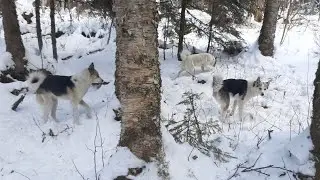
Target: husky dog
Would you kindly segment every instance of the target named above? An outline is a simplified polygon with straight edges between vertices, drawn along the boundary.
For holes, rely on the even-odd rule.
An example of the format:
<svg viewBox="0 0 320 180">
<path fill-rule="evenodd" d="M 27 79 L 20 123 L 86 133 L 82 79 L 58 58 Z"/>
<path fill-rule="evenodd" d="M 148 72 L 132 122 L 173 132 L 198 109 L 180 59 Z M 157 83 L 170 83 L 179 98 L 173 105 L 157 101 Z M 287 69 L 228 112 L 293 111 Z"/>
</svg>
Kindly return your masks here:
<svg viewBox="0 0 320 180">
<path fill-rule="evenodd" d="M 187 50 L 183 50 L 180 54 L 182 60 L 181 65 L 181 69 L 178 73 L 177 77 L 179 77 L 181 73 L 181 72 L 186 71 L 189 73 L 194 73 L 195 69 L 195 67 L 201 67 L 201 70 L 204 71 L 206 67 L 208 70 L 209 66 L 210 66 L 214 67 L 216 63 L 215 57 L 208 53 L 192 54 L 188 51 Z"/>
<path fill-rule="evenodd" d="M 56 115 L 56 111 L 58 103 L 58 98 L 65 99 L 70 101 L 73 109 L 73 114 L 74 124 L 80 124 L 79 120 L 79 116 L 78 105 L 82 105 L 86 110 L 86 114 L 88 118 L 91 118 L 91 109 L 87 103 L 82 99 L 87 92 L 90 86 L 96 87 L 94 89 L 99 89 L 104 81 L 99 77 L 99 73 L 95 70 L 93 62 L 90 66 L 79 73 L 71 76 L 67 76 L 51 75 L 42 71 L 31 72 L 27 80 L 28 88 L 29 93 L 35 93 L 37 102 L 40 104 L 43 110 L 43 117 L 45 124 L 48 120 L 50 111 L 53 119 L 57 121 Z"/>
<path fill-rule="evenodd" d="M 251 98 L 259 95 L 264 96 L 264 92 L 268 89 L 270 81 L 266 82 L 261 82 L 260 77 L 259 77 L 254 81 L 249 81 L 242 79 L 227 79 L 223 80 L 221 77 L 217 76 L 213 76 L 212 89 L 213 87 L 213 96 L 218 102 L 220 106 L 222 118 L 225 118 L 230 102 L 231 95 L 234 99 L 233 107 L 229 115 L 232 116 L 234 113 L 236 107 L 238 104 L 239 112 L 239 117 L 241 121 L 243 112 L 244 104 L 251 99 Z"/>
</svg>

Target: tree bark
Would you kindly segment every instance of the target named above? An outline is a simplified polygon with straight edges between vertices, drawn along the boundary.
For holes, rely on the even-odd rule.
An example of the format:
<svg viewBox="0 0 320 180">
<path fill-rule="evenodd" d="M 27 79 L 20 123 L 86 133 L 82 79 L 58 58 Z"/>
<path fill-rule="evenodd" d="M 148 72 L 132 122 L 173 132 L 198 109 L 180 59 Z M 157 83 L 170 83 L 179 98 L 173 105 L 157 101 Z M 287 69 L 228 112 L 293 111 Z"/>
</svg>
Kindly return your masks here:
<svg viewBox="0 0 320 180">
<path fill-rule="evenodd" d="M 13 62 L 14 60 L 15 66 L 13 70 L 14 71 L 7 72 L 14 78 L 20 80 L 25 80 L 25 79 L 27 72 L 25 66 L 27 62 L 24 58 L 25 58 L 25 49 L 22 41 L 21 34 L 17 17 L 15 1 L 11 0 L 0 0 L 0 7 L 2 10 L 3 22 L 3 26 L 6 45 L 6 51 L 11 53 L 12 57 Z"/>
<path fill-rule="evenodd" d="M 112 20 L 110 24 L 108 33 L 107 46 L 110 42 L 111 35 L 112 31 L 112 27 L 114 26 L 114 19 L 116 18 L 112 17 Z"/>
<path fill-rule="evenodd" d="M 312 119 L 310 130 L 310 133 L 311 137 L 314 147 L 313 151 L 312 151 L 316 159 L 318 159 L 320 158 L 320 61 L 319 61 L 315 79 L 314 81 L 314 85 L 315 89 L 314 88 L 313 103 L 313 114 L 311 119 Z M 320 162 L 317 160 L 315 162 L 316 171 L 315 178 L 316 179 L 320 179 Z"/>
<path fill-rule="evenodd" d="M 185 30 L 186 22 L 185 17 L 185 13 L 188 1 L 189 0 L 181 0 L 181 9 L 180 20 L 179 37 L 178 48 L 178 52 L 177 56 L 179 61 L 182 61 L 180 55 L 181 51 L 182 53 L 183 47 L 183 43 Z"/>
<path fill-rule="evenodd" d="M 40 15 L 40 0 L 35 0 L 35 6 L 36 22 L 36 28 L 38 43 L 40 54 L 41 55 L 42 50 L 43 46 L 42 35 L 41 30 L 42 32 L 41 28 Z"/>
<path fill-rule="evenodd" d="M 114 8 L 116 15 L 116 42 L 117 46 L 116 55 L 116 67 L 115 78 L 116 94 L 121 104 L 122 112 L 122 117 L 121 132 L 119 146 L 127 147 L 138 157 L 148 162 L 157 157 L 161 150 L 162 146 L 160 126 L 160 102 L 161 98 L 160 91 L 161 84 L 160 71 L 158 57 L 158 45 L 157 36 L 158 19 L 157 4 L 155 0 L 134 0 L 130 1 L 124 0 L 116 0 Z"/>
<path fill-rule="evenodd" d="M 273 56 L 274 52 L 274 41 L 276 28 L 278 12 L 279 8 L 279 1 L 277 0 L 266 0 L 266 4 L 263 23 L 260 33 L 259 40 L 258 38 L 259 50 L 260 50 L 262 55 L 267 56 Z"/>
<path fill-rule="evenodd" d="M 55 3 L 54 1 L 56 0 L 50 0 L 50 11 L 51 27 L 51 34 L 52 46 L 53 54 L 53 58 L 57 60 L 58 59 L 57 50 L 56 42 L 55 23 Z"/>
<path fill-rule="evenodd" d="M 211 43 L 213 32 L 213 28 L 212 28 L 214 21 L 215 17 L 215 13 L 217 13 L 213 10 L 215 10 L 215 6 L 217 6 L 217 4 L 215 0 L 212 0 L 211 3 L 211 18 L 209 24 L 209 32 L 208 43 L 206 52 L 209 53 Z"/>
</svg>

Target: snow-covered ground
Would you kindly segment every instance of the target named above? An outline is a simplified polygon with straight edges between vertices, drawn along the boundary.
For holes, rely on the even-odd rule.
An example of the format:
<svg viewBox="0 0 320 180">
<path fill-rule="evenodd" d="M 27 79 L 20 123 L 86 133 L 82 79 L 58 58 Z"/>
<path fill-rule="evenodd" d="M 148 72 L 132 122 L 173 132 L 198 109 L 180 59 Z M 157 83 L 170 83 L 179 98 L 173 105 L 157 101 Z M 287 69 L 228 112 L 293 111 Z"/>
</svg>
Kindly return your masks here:
<svg viewBox="0 0 320 180">
<path fill-rule="evenodd" d="M 162 50 L 160 50 L 161 73 L 163 89 L 162 100 L 162 117 L 182 120 L 186 107 L 178 104 L 182 99 L 183 93 L 187 91 L 202 93 L 200 103 L 203 113 L 199 116 L 201 121 L 208 119 L 218 120 L 218 105 L 212 96 L 212 91 L 210 87 L 212 74 L 219 74 L 226 78 L 244 78 L 253 80 L 260 76 L 263 81 L 272 80 L 269 89 L 264 97 L 253 98 L 245 107 L 244 122 L 239 122 L 236 115 L 230 118 L 231 126 L 218 122 L 223 130 L 212 137 L 221 139 L 216 146 L 234 156 L 227 162 L 220 162 L 212 157 L 207 157 L 187 144 L 177 144 L 164 126 L 162 127 L 164 147 L 171 177 L 174 180 L 198 179 L 203 180 L 224 180 L 228 179 L 249 180 L 268 179 L 273 180 L 280 179 L 285 180 L 294 179 L 291 173 L 279 168 L 269 168 L 258 171 L 242 172 L 245 167 L 259 168 L 271 165 L 306 174 L 312 175 L 314 170 L 309 151 L 312 147 L 309 135 L 310 114 L 312 109 L 313 81 L 318 59 L 314 54 L 317 48 L 313 39 L 319 24 L 313 17 L 307 17 L 313 22 L 290 30 L 283 45 L 279 46 L 283 25 L 279 23 L 276 35 L 276 52 L 274 58 L 263 57 L 257 49 L 256 42 L 259 34 L 260 24 L 255 23 L 250 27 L 240 27 L 243 37 L 249 45 L 249 50 L 236 58 L 223 59 L 216 55 L 218 63 L 212 71 L 195 75 L 198 79 L 205 80 L 206 84 L 200 84 L 187 75 L 174 79 L 179 69 L 179 63 L 176 58 L 176 49 L 166 51 L 166 61 L 163 60 Z M 0 85 L 1 96 L 0 121 L 0 179 L 9 180 L 31 179 L 33 180 L 82 179 L 81 174 L 86 178 L 95 179 L 95 169 L 102 179 L 108 180 L 127 172 L 125 168 L 143 164 L 124 148 L 116 148 L 120 131 L 120 122 L 115 121 L 112 109 L 118 107 L 119 103 L 114 93 L 115 50 L 116 46 L 114 42 L 115 35 L 113 32 L 110 43 L 107 46 L 107 36 L 87 38 L 82 36 L 82 32 L 94 31 L 98 34 L 106 34 L 109 30 L 101 28 L 106 21 L 100 18 L 80 16 L 79 21 L 73 10 L 73 21 L 70 25 L 68 12 L 62 12 L 56 16 L 57 28 L 67 33 L 56 39 L 60 59 L 58 63 L 52 59 L 50 36 L 44 36 L 44 66 L 58 74 L 71 75 L 87 67 L 93 61 L 102 78 L 111 83 L 95 91 L 90 91 L 84 98 L 91 105 L 96 114 L 96 118 L 88 119 L 81 113 L 82 126 L 72 126 L 71 108 L 67 101 L 59 101 L 57 116 L 61 123 L 50 122 L 45 125 L 41 119 L 41 111 L 35 100 L 34 95 L 27 96 L 16 112 L 11 110 L 11 105 L 19 98 L 9 93 L 13 89 L 23 86 L 22 81 Z M 35 23 L 28 24 L 19 16 L 21 32 L 26 33 L 22 36 L 31 68 L 41 67 L 41 59 L 38 55 Z M 1 17 L 0 20 L 0 68 L 11 62 L 5 48 Z M 149 164 L 146 171 L 136 179 L 156 179 L 155 164 Z M 29 0 L 17 0 L 18 13 L 33 10 Z M 42 34 L 50 33 L 49 15 L 47 10 L 42 16 Z M 202 48 L 206 48 L 206 41 L 191 34 L 186 37 L 188 41 Z M 89 52 L 103 48 L 102 51 L 91 54 Z M 268 139 L 268 130 L 272 130 L 271 139 Z M 196 161 L 187 157 L 198 155 Z M 48 136 L 50 128 L 55 136 Z M 61 59 L 72 55 L 70 59 L 63 61 Z M 94 152 L 96 146 L 96 161 L 94 161 Z"/>
</svg>

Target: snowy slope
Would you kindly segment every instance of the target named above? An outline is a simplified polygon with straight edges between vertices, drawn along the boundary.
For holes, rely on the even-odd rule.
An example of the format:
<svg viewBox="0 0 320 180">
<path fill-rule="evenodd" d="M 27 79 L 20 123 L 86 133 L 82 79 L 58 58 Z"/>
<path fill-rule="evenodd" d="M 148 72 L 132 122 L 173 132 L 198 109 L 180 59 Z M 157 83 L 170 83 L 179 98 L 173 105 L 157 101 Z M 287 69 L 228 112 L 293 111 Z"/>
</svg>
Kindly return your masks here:
<svg viewBox="0 0 320 180">
<path fill-rule="evenodd" d="M 273 79 L 265 96 L 252 99 L 245 107 L 245 119 L 242 123 L 237 120 L 237 114 L 230 118 L 231 126 L 218 122 L 223 131 L 211 138 L 221 138 L 218 147 L 234 156 L 225 164 L 213 158 L 205 156 L 187 144 L 177 144 L 164 126 L 162 127 L 164 147 L 171 177 L 174 180 L 198 179 L 205 180 L 222 180 L 229 179 L 248 180 L 269 179 L 273 180 L 280 179 L 284 180 L 292 178 L 292 174 L 278 168 L 270 168 L 261 170 L 264 174 L 255 171 L 241 172 L 244 168 L 236 169 L 240 163 L 244 167 L 252 166 L 256 161 L 255 167 L 262 167 L 272 165 L 311 175 L 315 172 L 308 152 L 312 147 L 308 129 L 310 123 L 311 101 L 313 90 L 313 81 L 318 59 L 313 53 L 316 48 L 313 35 L 319 24 L 310 17 L 313 23 L 306 27 L 296 27 L 291 30 L 283 45 L 279 45 L 283 26 L 279 24 L 276 39 L 276 53 L 274 58 L 264 57 L 257 50 L 256 42 L 261 24 L 255 24 L 252 28 L 240 27 L 244 37 L 249 45 L 249 51 L 233 59 L 223 59 L 217 54 L 218 63 L 213 71 L 197 74 L 197 79 L 206 80 L 206 84 L 200 84 L 187 75 L 174 79 L 179 69 L 179 63 L 176 58 L 176 49 L 166 51 L 168 60 L 163 61 L 162 50 L 160 54 L 162 85 L 162 118 L 172 117 L 176 120 L 182 120 L 186 107 L 177 104 L 182 100 L 182 94 L 187 91 L 203 93 L 200 103 L 204 113 L 200 116 L 202 121 L 209 119 L 218 120 L 218 105 L 213 98 L 210 86 L 212 74 L 219 74 L 226 78 L 237 78 L 256 79 L 258 75 L 265 81 Z M 60 59 L 73 55 L 70 59 L 56 63 L 52 58 L 50 36 L 44 36 L 44 66 L 52 70 L 57 74 L 71 75 L 87 67 L 93 61 L 102 78 L 111 83 L 95 91 L 91 91 L 84 97 L 97 114 L 96 118 L 88 119 L 81 113 L 82 126 L 72 126 L 71 106 L 65 101 L 60 101 L 57 113 L 60 123 L 51 122 L 43 125 L 40 108 L 36 103 L 34 95 L 27 96 L 16 112 L 10 110 L 11 104 L 18 99 L 8 91 L 23 86 L 21 82 L 0 85 L 1 100 L 0 117 L 0 179 L 9 180 L 21 180 L 29 178 L 33 180 L 82 179 L 81 174 L 86 178 L 95 179 L 95 174 L 99 174 L 102 179 L 108 180 L 126 173 L 126 168 L 144 164 L 123 148 L 116 148 L 120 131 L 120 123 L 114 120 L 113 108 L 117 108 L 119 103 L 114 93 L 115 50 L 116 46 L 113 41 L 116 36 L 113 32 L 109 46 L 106 43 L 107 37 L 101 38 L 94 37 L 90 38 L 83 37 L 81 33 L 94 31 L 98 34 L 106 34 L 107 30 L 102 28 L 103 24 L 110 22 L 98 18 L 81 16 L 78 21 L 74 10 L 72 11 L 74 19 L 71 27 L 68 12 L 61 12 L 62 19 L 56 14 L 57 29 L 68 32 L 57 39 Z M 31 68 L 41 67 L 41 59 L 37 54 L 37 42 L 34 23 L 29 25 L 19 16 L 21 31 L 27 33 L 22 36 Z M 2 26 L 0 26 L 0 63 L 5 66 L 9 61 L 5 49 Z M 157 179 L 155 164 L 148 164 L 144 173 L 135 179 Z M 201 48 L 206 48 L 206 39 L 200 39 L 191 34 L 186 37 L 187 41 Z M 19 12 L 32 11 L 30 0 L 19 0 L 17 4 Z M 49 14 L 47 10 L 42 17 L 43 34 L 48 34 L 50 30 Z M 96 142 L 96 163 L 94 163 L 94 142 Z M 100 52 L 89 54 L 88 52 L 103 48 Z M 273 130 L 270 141 L 268 137 L 268 130 Z M 50 128 L 56 136 L 48 136 Z M 196 160 L 187 157 L 198 155 Z M 98 121 L 101 135 L 97 129 Z M 285 176 L 279 176 L 285 172 Z"/>
</svg>

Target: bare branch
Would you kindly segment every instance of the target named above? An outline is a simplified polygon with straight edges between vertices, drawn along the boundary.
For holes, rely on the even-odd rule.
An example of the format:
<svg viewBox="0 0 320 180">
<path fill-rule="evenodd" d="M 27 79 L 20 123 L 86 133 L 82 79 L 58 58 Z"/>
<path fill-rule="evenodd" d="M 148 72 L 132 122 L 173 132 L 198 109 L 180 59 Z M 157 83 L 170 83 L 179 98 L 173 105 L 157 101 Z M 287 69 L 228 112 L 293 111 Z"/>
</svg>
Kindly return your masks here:
<svg viewBox="0 0 320 180">
<path fill-rule="evenodd" d="M 81 173 L 78 169 L 73 160 L 72 161 L 72 162 L 74 166 L 74 167 L 79 175 L 81 176 L 83 180 L 87 180 L 86 179 Z"/>
</svg>

